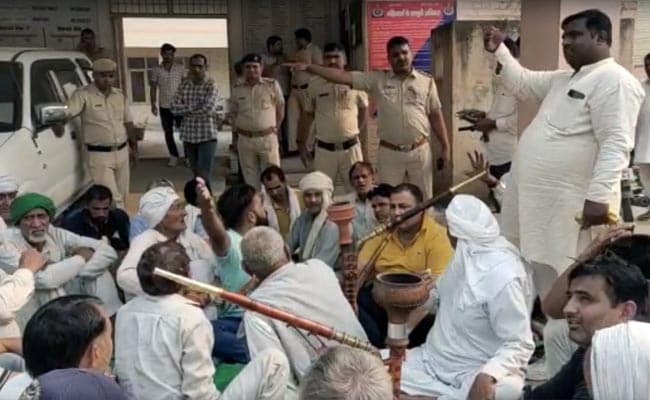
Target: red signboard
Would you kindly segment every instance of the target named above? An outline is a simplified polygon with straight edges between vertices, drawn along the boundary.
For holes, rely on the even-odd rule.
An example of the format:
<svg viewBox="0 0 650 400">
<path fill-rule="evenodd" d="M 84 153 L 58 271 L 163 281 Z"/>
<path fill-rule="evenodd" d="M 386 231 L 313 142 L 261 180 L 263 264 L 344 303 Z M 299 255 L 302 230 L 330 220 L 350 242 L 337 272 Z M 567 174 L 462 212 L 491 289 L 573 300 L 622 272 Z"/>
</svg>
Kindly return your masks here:
<svg viewBox="0 0 650 400">
<path fill-rule="evenodd" d="M 394 36 L 403 36 L 408 39 L 414 54 L 414 68 L 431 73 L 431 31 L 439 26 L 452 22 L 455 17 L 455 0 L 440 0 L 438 1 L 401 1 L 397 2 L 385 1 L 367 1 L 369 65 L 370 70 L 385 69 L 391 68 L 387 59 L 386 45 L 389 39 Z"/>
</svg>

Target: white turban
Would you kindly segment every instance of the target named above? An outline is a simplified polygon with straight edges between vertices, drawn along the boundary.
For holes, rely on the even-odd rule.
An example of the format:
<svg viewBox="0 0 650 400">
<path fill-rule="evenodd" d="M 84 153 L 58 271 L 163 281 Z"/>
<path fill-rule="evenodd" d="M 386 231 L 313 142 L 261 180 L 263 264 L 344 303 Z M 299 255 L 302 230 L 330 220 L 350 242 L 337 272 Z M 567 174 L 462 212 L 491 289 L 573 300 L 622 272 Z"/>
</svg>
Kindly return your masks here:
<svg viewBox="0 0 650 400">
<path fill-rule="evenodd" d="M 327 209 L 331 203 L 332 195 L 334 189 L 332 181 L 330 177 L 320 171 L 316 171 L 306 175 L 300 180 L 299 187 L 303 193 L 308 190 L 315 190 L 322 191 L 322 195 L 323 201 L 321 210 L 318 216 L 314 219 L 305 243 L 302 247 L 301 252 L 301 257 L 303 261 L 312 258 L 312 253 L 322 227 L 325 223 L 327 219 Z M 333 268 L 336 266 L 330 266 Z"/>
<path fill-rule="evenodd" d="M 650 380 L 647 375 L 650 370 L 650 324 L 636 321 L 630 321 L 597 331 L 593 337 L 590 358 L 590 375 L 594 400 L 644 400 L 650 398 Z"/>
<path fill-rule="evenodd" d="M 508 283 L 517 278 L 526 279 L 524 287 L 526 291 L 525 295 L 530 295 L 530 289 L 526 271 L 521 261 L 518 250 L 501 235 L 497 221 L 487 206 L 476 197 L 468 195 L 456 195 L 449 205 L 446 211 L 446 217 L 450 235 L 458 239 L 455 253 L 449 268 L 463 268 L 465 279 L 461 301 L 461 307 L 466 307 L 477 304 L 483 303 L 495 297 Z"/>
<path fill-rule="evenodd" d="M 172 189 L 168 187 L 158 187 L 148 191 L 141 197 L 140 202 L 139 214 L 146 222 L 149 228 L 154 228 L 163 220 L 169 209 L 175 201 L 179 199 L 178 194 Z"/>
<path fill-rule="evenodd" d="M 17 192 L 19 188 L 18 182 L 11 176 L 6 174 L 0 174 L 0 193 L 6 193 Z"/>
</svg>

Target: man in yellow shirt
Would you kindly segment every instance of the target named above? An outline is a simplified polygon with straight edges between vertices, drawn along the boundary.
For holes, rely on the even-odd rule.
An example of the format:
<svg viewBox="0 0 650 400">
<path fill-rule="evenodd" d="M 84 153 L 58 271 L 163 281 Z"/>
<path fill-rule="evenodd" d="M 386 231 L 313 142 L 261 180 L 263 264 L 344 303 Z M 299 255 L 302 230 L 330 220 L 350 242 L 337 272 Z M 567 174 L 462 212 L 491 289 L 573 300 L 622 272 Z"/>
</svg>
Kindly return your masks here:
<svg viewBox="0 0 650 400">
<path fill-rule="evenodd" d="M 286 242 L 289 240 L 291 227 L 296 219 L 298 218 L 304 209 L 304 203 L 302 193 L 297 189 L 290 187 L 286 180 L 285 172 L 279 167 L 275 165 L 271 165 L 264 170 L 261 175 L 263 204 L 267 214 L 269 226 L 278 231 Z"/>
<path fill-rule="evenodd" d="M 390 271 L 429 275 L 435 280 L 444 272 L 453 255 L 453 251 L 445 229 L 424 211 L 400 223 L 393 232 L 389 233 L 388 242 L 383 245 L 384 235 L 372 239 L 365 243 L 360 250 L 358 258 L 359 269 L 366 265 L 380 246 L 384 247 L 374 262 L 376 273 Z M 358 300 L 359 306 L 359 317 L 370 340 L 376 346 L 384 346 L 388 321 L 385 311 L 377 305 L 372 297 L 372 283 L 368 283 L 360 291 Z M 390 200 L 391 217 L 396 217 L 413 208 L 424 200 L 422 192 L 415 184 L 403 183 L 393 189 Z M 414 346 L 424 342 L 427 333 L 433 322 L 432 318 L 425 318 L 410 334 L 410 344 Z"/>
</svg>

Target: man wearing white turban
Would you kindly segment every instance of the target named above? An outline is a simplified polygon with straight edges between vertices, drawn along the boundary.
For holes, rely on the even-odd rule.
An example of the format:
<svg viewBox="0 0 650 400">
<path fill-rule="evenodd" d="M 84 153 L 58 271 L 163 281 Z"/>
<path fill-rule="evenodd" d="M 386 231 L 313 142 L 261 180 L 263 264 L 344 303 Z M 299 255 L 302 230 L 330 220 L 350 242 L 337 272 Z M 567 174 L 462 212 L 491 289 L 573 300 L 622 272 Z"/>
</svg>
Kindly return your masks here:
<svg viewBox="0 0 650 400">
<path fill-rule="evenodd" d="M 138 214 L 150 228 L 134 238 L 128 251 L 117 271 L 117 283 L 124 292 L 127 300 L 144 293 L 137 275 L 137 265 L 144 251 L 156 243 L 172 240 L 179 242 L 185 249 L 190 259 L 190 271 L 193 279 L 212 284 L 215 280 L 216 259 L 207 242 L 199 236 L 187 229 L 185 220 L 186 212 L 178 195 L 171 187 L 157 187 L 145 193 L 140 200 L 140 205 Z M 210 315 L 210 310 L 206 310 Z"/>
<path fill-rule="evenodd" d="M 516 248 L 501 236 L 497 222 L 486 205 L 473 196 L 457 195 L 446 210 L 449 234 L 456 253 L 446 271 L 438 281 L 437 290 L 439 303 L 435 322 L 424 345 L 408 351 L 402 371 L 402 390 L 409 395 L 436 396 L 438 400 L 491 399 L 519 399 L 524 383 L 525 368 L 534 349 L 528 308 L 532 287 Z"/>
<path fill-rule="evenodd" d="M 647 374 L 650 369 L 650 324 L 636 321 L 630 321 L 597 331 L 592 340 L 592 345 L 585 360 L 584 374 L 594 400 L 647 400 L 650 396 L 650 381 Z"/>
<path fill-rule="evenodd" d="M 9 175 L 4 174 L 0 174 L 0 231 L 5 230 L 10 221 L 10 208 L 11 204 L 16 197 L 18 192 L 19 186 L 16 180 Z"/>
<path fill-rule="evenodd" d="M 300 180 L 299 187 L 302 193 L 305 206 L 303 213 L 296 219 L 292 228 L 289 240 L 289 247 L 293 253 L 299 252 L 300 262 L 315 258 L 321 260 L 332 268 L 338 271 L 337 262 L 340 252 L 338 227 L 328 219 L 327 210 L 332 201 L 333 185 L 331 178 L 322 172 L 316 171 L 306 175 Z"/>
</svg>

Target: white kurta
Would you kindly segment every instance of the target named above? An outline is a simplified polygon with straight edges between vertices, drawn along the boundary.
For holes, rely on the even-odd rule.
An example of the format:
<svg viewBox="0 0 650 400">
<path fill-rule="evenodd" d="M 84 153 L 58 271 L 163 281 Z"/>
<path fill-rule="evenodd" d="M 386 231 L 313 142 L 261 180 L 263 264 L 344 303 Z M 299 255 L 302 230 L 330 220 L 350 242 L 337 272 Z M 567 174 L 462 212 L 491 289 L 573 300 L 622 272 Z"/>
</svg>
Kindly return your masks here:
<svg viewBox="0 0 650 400">
<path fill-rule="evenodd" d="M 20 329 L 15 320 L 15 313 L 19 311 L 31 298 L 34 292 L 34 274 L 29 270 L 24 268 L 20 268 L 10 275 L 0 269 L 0 338 L 21 337 Z"/>
<path fill-rule="evenodd" d="M 332 269 L 320 260 L 313 259 L 303 263 L 290 263 L 282 267 L 263 280 L 250 296 L 254 300 L 302 316 L 365 340 L 367 336 L 350 305 L 345 298 L 341 290 L 340 285 Z M 247 342 L 251 358 L 255 358 L 262 351 L 269 348 L 276 348 L 287 355 L 294 376 L 299 382 L 311 364 L 318 356 L 312 347 L 321 348 L 320 342 L 312 337 L 308 340 L 295 329 L 284 323 L 250 311 L 245 311 L 243 319 Z M 329 347 L 338 343 L 323 339 Z"/>
<path fill-rule="evenodd" d="M 54 227 L 50 225 L 42 253 L 47 259 L 49 264 L 35 275 L 35 294 L 28 303 L 16 314 L 19 322 L 22 326 L 40 306 L 53 299 L 68 294 L 89 294 L 99 297 L 103 303 L 103 307 L 109 315 L 113 315 L 121 305 L 113 278 L 108 268 L 117 260 L 117 255 L 114 249 L 103 241 L 77 235 L 69 231 Z M 0 268 L 10 274 L 17 270 L 22 253 L 32 247 L 25 239 L 18 228 L 9 228 L 2 234 L 4 242 L 0 248 Z M 93 255 L 87 263 L 82 256 L 70 254 L 75 250 L 84 247 L 94 249 Z"/>
<path fill-rule="evenodd" d="M 489 141 L 484 144 L 488 161 L 493 167 L 511 162 L 514 151 L 517 144 L 517 101 L 515 97 L 510 94 L 501 81 L 501 76 L 495 74 L 493 78 L 493 98 L 491 106 L 486 116 L 496 122 L 496 129 L 489 132 Z"/>
<path fill-rule="evenodd" d="M 580 237 L 580 227 L 574 217 L 582 212 L 585 200 L 609 204 L 611 211 L 617 213 L 620 207 L 620 184 L 621 172 L 629 164 L 629 154 L 634 144 L 634 134 L 639 110 L 644 94 L 641 84 L 625 69 L 610 58 L 585 66 L 575 73 L 571 70 L 546 72 L 532 71 L 523 68 L 511 55 L 505 46 L 501 45 L 494 54 L 503 67 L 501 74 L 504 87 L 518 98 L 532 98 L 542 102 L 538 113 L 522 135 L 513 159 L 512 184 L 506 189 L 501 220 L 504 235 L 519 245 L 524 258 L 531 262 L 550 265 L 560 274 L 580 251 L 582 243 L 587 244 L 591 239 L 588 231 L 584 231 L 587 237 Z"/>
<path fill-rule="evenodd" d="M 123 260 L 117 271 L 116 278 L 118 284 L 125 294 L 126 299 L 129 300 L 135 296 L 144 294 L 137 273 L 137 266 L 143 253 L 154 244 L 166 241 L 169 239 L 158 231 L 154 229 L 150 229 L 137 236 L 132 241 L 129 250 Z M 217 264 L 215 256 L 207 242 L 194 233 L 186 230 L 179 236 L 178 241 L 185 249 L 190 260 L 191 278 L 210 284 L 214 283 Z"/>
<path fill-rule="evenodd" d="M 438 400 L 465 400 L 476 375 L 481 372 L 493 376 L 497 381 L 497 399 L 509 398 L 518 399 L 524 384 L 525 367 L 534 350 L 527 300 L 530 287 L 527 274 L 518 258 L 509 252 L 484 253 L 478 255 L 482 264 L 490 266 L 490 280 L 494 285 L 481 285 L 485 288 L 500 287 L 498 291 L 482 294 L 484 301 L 467 302 L 467 294 L 462 288 L 467 285 L 466 270 L 457 255 L 437 283 L 439 302 L 435 323 L 428 335 L 425 344 L 408 351 L 402 370 L 402 391 L 412 395 L 438 396 Z"/>
<path fill-rule="evenodd" d="M 636 131 L 635 153 L 634 158 L 634 162 L 638 164 L 650 164 L 650 100 L 647 95 L 650 91 L 650 78 L 643 83 L 646 94 L 646 97 L 641 107 L 639 114 Z"/>
</svg>

